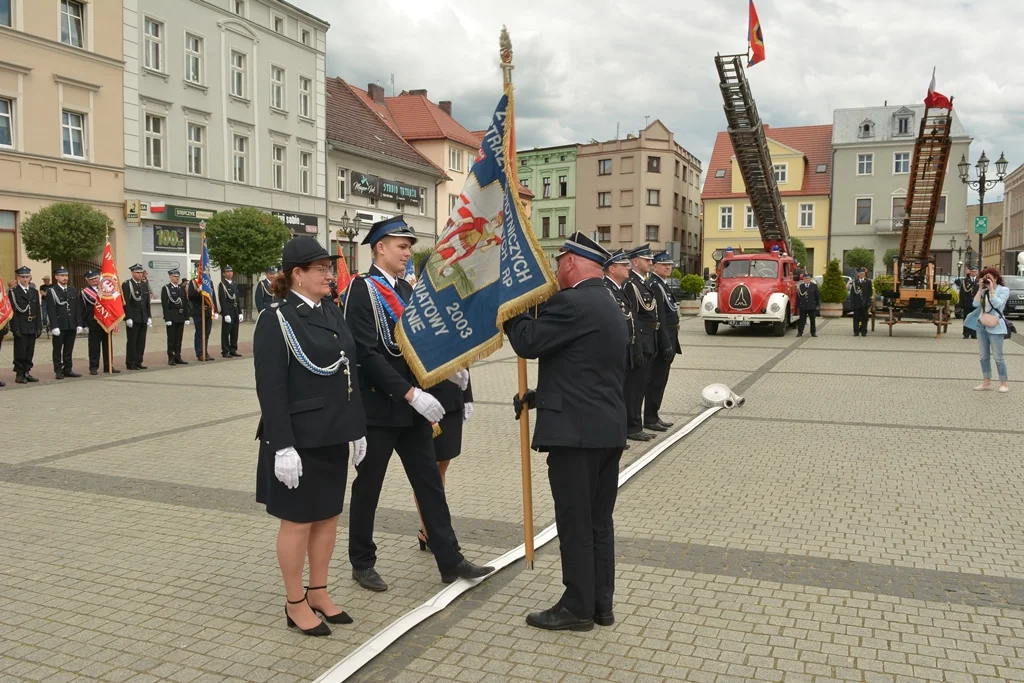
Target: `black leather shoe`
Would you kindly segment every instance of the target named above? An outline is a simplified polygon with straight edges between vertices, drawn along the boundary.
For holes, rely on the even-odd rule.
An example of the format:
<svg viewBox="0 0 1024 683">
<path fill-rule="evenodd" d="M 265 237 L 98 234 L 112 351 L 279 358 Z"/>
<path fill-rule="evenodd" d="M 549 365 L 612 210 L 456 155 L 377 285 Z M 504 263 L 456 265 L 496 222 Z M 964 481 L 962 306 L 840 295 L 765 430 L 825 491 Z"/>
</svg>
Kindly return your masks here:
<svg viewBox="0 0 1024 683">
<path fill-rule="evenodd" d="M 15 382 L 17 384 L 26 384 L 27 380 L 21 375 L 16 375 Z"/>
<path fill-rule="evenodd" d="M 179 357 L 175 359 L 174 363 L 180 365 L 186 365 L 189 363 L 188 362 Z"/>
<path fill-rule="evenodd" d="M 80 378 L 82 375 L 73 371 L 67 371 L 63 373 L 64 377 L 71 378 Z"/>
<path fill-rule="evenodd" d="M 239 358 L 243 357 L 242 354 L 240 354 L 236 352 L 231 352 L 229 355 L 234 358 Z"/>
<path fill-rule="evenodd" d="M 112 368 L 114 369 L 111 369 L 111 374 L 120 374 L 121 372 L 121 370 L 116 368 Z"/>
<path fill-rule="evenodd" d="M 442 573 L 442 582 L 446 584 L 452 583 L 459 578 L 470 580 L 480 578 L 493 572 L 494 568 L 490 566 L 478 566 L 464 558 L 454 569 L 453 573 Z"/>
<path fill-rule="evenodd" d="M 133 365 L 126 365 L 126 369 L 128 370 L 132 370 L 132 371 L 136 370 L 136 367 Z"/>
<path fill-rule="evenodd" d="M 659 432 L 664 432 L 668 430 L 656 421 L 652 423 L 648 423 L 644 424 L 644 428 L 649 430 Z"/>
<path fill-rule="evenodd" d="M 24 376 L 25 380 L 30 383 L 34 383 L 39 382 L 38 378 L 36 378 L 27 372 Z"/>
<path fill-rule="evenodd" d="M 528 614 L 526 618 L 527 624 L 541 629 L 552 630 L 591 631 L 594 626 L 594 619 L 579 619 L 559 603 L 545 611 Z"/>
<path fill-rule="evenodd" d="M 344 610 L 334 615 L 327 615 L 322 609 L 310 606 L 314 613 L 318 614 L 327 622 L 331 624 L 350 624 L 355 622 Z M 315 591 L 322 590 L 326 590 L 327 586 L 321 586 L 317 587 L 306 587 L 306 598 L 308 602 L 308 593 L 311 589 Z"/>
<path fill-rule="evenodd" d="M 90 369 L 89 372 L 90 375 L 95 376 L 98 374 L 98 370 L 94 369 Z"/>
<path fill-rule="evenodd" d="M 0 387 L 2 387 L 6 386 L 4 382 L 2 381 L 0 381 Z"/>
<path fill-rule="evenodd" d="M 286 623 L 289 628 L 298 628 L 304 634 L 310 636 L 327 636 L 331 634 L 331 629 L 322 621 L 315 627 L 307 629 L 300 628 L 290 617 L 286 606 L 285 610 L 286 618 Z M 305 597 L 298 601 L 286 601 L 290 604 L 300 604 L 307 601 Z"/>
<path fill-rule="evenodd" d="M 672 427 L 674 423 L 665 421 L 660 419 L 659 418 L 658 422 L 661 426 L 665 428 L 666 430 Z"/>
<path fill-rule="evenodd" d="M 62 374 L 55 374 L 55 378 L 56 380 L 60 380 L 64 379 L 64 375 Z"/>
<path fill-rule="evenodd" d="M 138 370 L 145 370 L 149 367 L 141 364 L 138 364 L 135 369 Z"/>
<path fill-rule="evenodd" d="M 811 336 L 812 337 L 816 338 L 818 335 L 816 333 L 812 333 Z"/>
<path fill-rule="evenodd" d="M 387 591 L 388 586 L 373 567 L 366 569 L 362 570 L 352 569 L 352 575 L 353 579 L 358 582 L 360 586 L 368 590 L 379 592 Z"/>
<path fill-rule="evenodd" d="M 644 432 L 640 431 L 641 432 L 636 432 L 626 435 L 629 440 L 639 441 L 643 442 L 651 440 L 651 437 Z"/>
<path fill-rule="evenodd" d="M 610 626 L 614 624 L 615 620 L 613 612 L 610 611 L 606 613 L 595 613 L 594 619 L 594 623 L 600 626 Z"/>
</svg>

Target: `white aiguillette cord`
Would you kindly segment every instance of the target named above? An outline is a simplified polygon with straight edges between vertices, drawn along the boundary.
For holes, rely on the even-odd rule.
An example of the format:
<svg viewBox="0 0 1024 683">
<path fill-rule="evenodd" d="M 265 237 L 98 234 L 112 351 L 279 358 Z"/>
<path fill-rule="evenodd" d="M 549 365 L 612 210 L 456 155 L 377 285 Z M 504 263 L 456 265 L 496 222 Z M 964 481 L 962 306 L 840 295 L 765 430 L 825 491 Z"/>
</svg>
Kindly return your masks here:
<svg viewBox="0 0 1024 683">
<path fill-rule="evenodd" d="M 468 580 L 460 579 L 446 587 L 422 604 L 404 615 L 376 634 L 318 678 L 313 683 L 340 683 L 346 680 L 402 636 L 431 616 L 438 613 L 452 603 L 456 598 L 518 560 L 525 557 L 525 543 L 486 563 L 495 567 L 495 571 L 483 579 Z M 642 456 L 619 473 L 618 488 L 622 486 L 651 462 L 722 408 L 713 407 L 707 409 Z M 556 524 L 552 524 L 536 535 L 534 545 L 538 549 L 552 540 L 557 536 Z"/>
</svg>

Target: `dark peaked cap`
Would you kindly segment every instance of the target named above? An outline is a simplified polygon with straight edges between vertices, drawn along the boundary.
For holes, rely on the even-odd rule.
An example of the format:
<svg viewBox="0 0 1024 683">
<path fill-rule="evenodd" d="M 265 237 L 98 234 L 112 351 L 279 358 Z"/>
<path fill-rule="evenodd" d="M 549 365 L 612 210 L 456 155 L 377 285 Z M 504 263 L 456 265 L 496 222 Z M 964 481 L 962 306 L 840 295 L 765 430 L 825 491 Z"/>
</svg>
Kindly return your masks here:
<svg viewBox="0 0 1024 683">
<path fill-rule="evenodd" d="M 571 236 L 564 243 L 558 256 L 570 253 L 580 256 L 597 263 L 603 267 L 606 260 L 611 257 L 610 253 L 596 242 L 582 233 L 578 231 Z"/>
<path fill-rule="evenodd" d="M 629 264 L 630 261 L 628 255 L 621 249 L 617 249 L 616 251 L 611 253 L 609 258 L 604 262 L 603 267 L 605 268 L 615 264 Z"/>
<path fill-rule="evenodd" d="M 415 244 L 418 239 L 414 229 L 408 225 L 403 216 L 399 215 L 385 220 L 379 221 L 373 224 L 361 244 L 373 246 L 383 238 L 390 236 L 411 238 Z"/>
</svg>

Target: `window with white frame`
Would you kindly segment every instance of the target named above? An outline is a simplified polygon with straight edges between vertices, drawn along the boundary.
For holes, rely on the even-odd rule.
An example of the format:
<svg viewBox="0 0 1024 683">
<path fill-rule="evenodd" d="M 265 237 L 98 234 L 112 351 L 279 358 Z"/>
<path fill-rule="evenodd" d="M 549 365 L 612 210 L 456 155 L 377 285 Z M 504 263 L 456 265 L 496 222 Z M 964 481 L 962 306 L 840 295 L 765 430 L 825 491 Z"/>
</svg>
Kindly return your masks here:
<svg viewBox="0 0 1024 683">
<path fill-rule="evenodd" d="M 234 134 L 232 147 L 233 169 L 233 181 L 239 183 L 248 183 L 248 161 L 249 139 L 245 135 Z"/>
<path fill-rule="evenodd" d="M 337 196 L 339 201 L 343 201 L 346 199 L 347 191 L 347 183 L 346 185 L 347 173 L 345 168 L 338 167 L 337 172 Z"/>
<path fill-rule="evenodd" d="M 911 156 L 909 152 L 898 152 L 894 154 L 894 174 L 908 174 L 910 171 Z"/>
<path fill-rule="evenodd" d="M 305 45 L 310 46 L 312 42 L 311 33 L 310 29 L 303 28 L 300 32 L 300 38 L 301 42 Z"/>
<path fill-rule="evenodd" d="M 873 175 L 873 153 L 866 153 L 864 154 L 858 154 L 857 159 L 857 175 Z"/>
<path fill-rule="evenodd" d="M 246 14 L 246 5 L 245 0 L 233 0 L 233 10 L 236 15 L 244 17 Z"/>
<path fill-rule="evenodd" d="M 271 107 L 280 110 L 284 110 L 285 96 L 285 70 L 277 66 L 271 66 Z"/>
<path fill-rule="evenodd" d="M 455 209 L 458 204 L 459 200 L 459 195 L 455 194 L 449 194 L 449 215 L 454 212 Z"/>
<path fill-rule="evenodd" d="M 285 190 L 286 164 L 286 146 L 274 144 L 272 150 L 272 177 L 274 189 L 281 190 Z"/>
<path fill-rule="evenodd" d="M 311 185 L 310 180 L 312 160 L 312 154 L 307 151 L 301 151 L 299 157 L 299 191 L 304 194 L 311 194 Z"/>
<path fill-rule="evenodd" d="M 192 175 L 196 175 L 200 176 L 204 174 L 204 151 L 206 134 L 206 130 L 205 126 L 187 121 L 187 159 L 188 173 Z"/>
<path fill-rule="evenodd" d="M 191 83 L 197 84 L 201 84 L 203 79 L 202 72 L 202 65 L 204 42 L 202 38 L 190 33 L 185 33 L 185 80 Z"/>
<path fill-rule="evenodd" d="M 231 95 L 241 98 L 246 98 L 246 54 L 232 50 L 230 60 L 230 91 Z"/>
<path fill-rule="evenodd" d="M 62 143 L 64 157 L 85 158 L 85 114 L 64 110 L 62 114 Z"/>
<path fill-rule="evenodd" d="M 645 231 L 646 237 L 644 238 L 648 241 L 659 241 L 659 225 L 645 225 Z"/>
<path fill-rule="evenodd" d="M 720 209 L 720 230 L 733 230 L 733 207 L 729 206 L 722 206 Z"/>
<path fill-rule="evenodd" d="M 773 164 L 773 171 L 775 179 L 777 184 L 786 184 L 788 177 L 788 164 Z"/>
<path fill-rule="evenodd" d="M 900 116 L 897 120 L 897 135 L 909 135 L 911 131 L 910 132 L 910 128 L 911 118 L 908 116 Z"/>
<path fill-rule="evenodd" d="M 0 0 L 0 25 L 10 27 L 13 25 L 12 18 L 12 0 Z"/>
<path fill-rule="evenodd" d="M 800 228 L 814 228 L 814 203 L 800 203 L 799 208 L 800 213 L 799 224 Z"/>
<path fill-rule="evenodd" d="M 870 225 L 872 218 L 872 198 L 856 198 L 856 224 L 861 225 Z"/>
<path fill-rule="evenodd" d="M 60 6 L 61 22 L 61 43 L 81 48 L 84 46 L 84 4 L 75 0 L 61 0 Z"/>
<path fill-rule="evenodd" d="M 312 97 L 312 80 L 308 78 L 299 76 L 299 117 L 310 118 L 312 117 L 311 99 Z"/>
<path fill-rule="evenodd" d="M 275 15 L 273 18 L 273 28 L 276 33 L 281 34 L 285 34 L 285 20 L 283 17 Z"/>
<path fill-rule="evenodd" d="M 0 146 L 7 147 L 12 147 L 14 143 L 14 105 L 12 99 L 0 98 Z"/>
<path fill-rule="evenodd" d="M 164 23 L 151 18 L 146 17 L 144 21 L 144 64 L 145 68 L 162 73 L 164 65 L 163 54 Z"/>
<path fill-rule="evenodd" d="M 660 189 L 647 189 L 647 205 L 652 206 L 660 206 Z"/>
<path fill-rule="evenodd" d="M 420 215 L 426 215 L 427 211 L 426 198 L 426 188 L 420 186 L 419 191 L 419 211 Z"/>
<path fill-rule="evenodd" d="M 745 209 L 745 229 L 750 230 L 756 229 L 757 226 L 752 206 L 746 204 Z"/>
<path fill-rule="evenodd" d="M 145 166 L 149 168 L 160 169 L 164 168 L 163 159 L 164 138 L 166 125 L 165 117 L 146 113 L 145 118 Z"/>
<path fill-rule="evenodd" d="M 449 147 L 449 169 L 458 172 L 462 172 L 462 167 L 463 155 L 462 151 L 454 147 Z"/>
</svg>

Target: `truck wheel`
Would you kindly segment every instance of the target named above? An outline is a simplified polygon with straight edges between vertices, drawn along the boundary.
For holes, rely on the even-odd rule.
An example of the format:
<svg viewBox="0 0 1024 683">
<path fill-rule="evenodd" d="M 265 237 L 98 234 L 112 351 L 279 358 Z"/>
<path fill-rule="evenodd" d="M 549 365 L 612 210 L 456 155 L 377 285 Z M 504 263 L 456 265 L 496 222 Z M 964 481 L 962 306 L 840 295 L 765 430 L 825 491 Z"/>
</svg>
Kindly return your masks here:
<svg viewBox="0 0 1024 683">
<path fill-rule="evenodd" d="M 781 337 L 785 336 L 787 326 L 787 322 L 778 322 L 776 323 L 772 323 L 773 332 L 775 337 Z"/>
<path fill-rule="evenodd" d="M 719 326 L 719 322 L 715 321 L 705 321 L 704 325 L 706 334 L 713 336 L 717 334 Z"/>
</svg>

